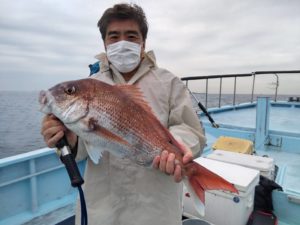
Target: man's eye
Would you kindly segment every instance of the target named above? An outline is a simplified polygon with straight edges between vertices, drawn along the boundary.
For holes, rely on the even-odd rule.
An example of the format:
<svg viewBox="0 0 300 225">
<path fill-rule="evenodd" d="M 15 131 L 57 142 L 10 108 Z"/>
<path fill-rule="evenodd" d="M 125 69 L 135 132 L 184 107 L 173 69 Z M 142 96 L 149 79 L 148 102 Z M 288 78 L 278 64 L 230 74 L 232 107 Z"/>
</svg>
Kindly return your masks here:
<svg viewBox="0 0 300 225">
<path fill-rule="evenodd" d="M 114 35 L 115 36 L 109 36 L 110 41 L 111 40 L 115 40 L 118 39 L 118 36 Z"/>
<path fill-rule="evenodd" d="M 128 39 L 135 40 L 139 38 L 135 35 L 131 35 L 127 37 L 130 38 Z"/>
</svg>

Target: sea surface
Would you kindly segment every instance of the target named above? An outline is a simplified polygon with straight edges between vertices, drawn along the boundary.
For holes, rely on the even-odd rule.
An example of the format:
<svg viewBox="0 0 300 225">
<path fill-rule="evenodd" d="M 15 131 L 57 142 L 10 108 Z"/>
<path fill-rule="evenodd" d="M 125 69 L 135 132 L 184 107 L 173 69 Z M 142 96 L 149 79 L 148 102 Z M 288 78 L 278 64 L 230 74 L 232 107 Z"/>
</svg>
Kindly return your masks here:
<svg viewBox="0 0 300 225">
<path fill-rule="evenodd" d="M 43 117 L 43 113 L 39 112 L 38 96 L 38 92 L 24 92 L 4 91 L 0 91 L 0 158 L 2 158 L 42 148 L 46 146 L 40 133 L 41 125 L 40 125 Z"/>
<path fill-rule="evenodd" d="M 26 92 L 4 91 L 0 91 L 0 158 L 7 157 L 23 153 L 42 148 L 46 146 L 40 133 L 41 127 L 41 122 L 44 114 L 39 111 L 38 96 L 38 92 Z M 235 99 L 231 95 L 223 94 L 221 100 L 221 105 L 235 104 L 242 102 L 247 102 L 251 101 L 251 95 L 237 95 Z M 205 105 L 207 101 L 207 107 L 217 107 L 219 104 L 219 94 L 209 94 L 206 102 L 204 94 L 196 94 L 196 97 Z M 278 99 L 287 99 L 287 96 L 279 96 Z M 199 110 L 197 107 L 194 101 L 195 110 Z M 253 100 L 257 100 L 255 96 Z"/>
</svg>

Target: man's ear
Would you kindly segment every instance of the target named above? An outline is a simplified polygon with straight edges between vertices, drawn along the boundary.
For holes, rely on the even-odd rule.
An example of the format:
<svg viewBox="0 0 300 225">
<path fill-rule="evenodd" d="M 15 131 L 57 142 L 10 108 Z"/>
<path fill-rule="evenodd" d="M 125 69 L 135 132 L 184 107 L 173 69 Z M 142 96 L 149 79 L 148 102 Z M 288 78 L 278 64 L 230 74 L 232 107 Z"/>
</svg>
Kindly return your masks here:
<svg viewBox="0 0 300 225">
<path fill-rule="evenodd" d="M 145 42 L 143 42 L 141 46 L 141 58 L 144 58 L 145 52 Z"/>
</svg>

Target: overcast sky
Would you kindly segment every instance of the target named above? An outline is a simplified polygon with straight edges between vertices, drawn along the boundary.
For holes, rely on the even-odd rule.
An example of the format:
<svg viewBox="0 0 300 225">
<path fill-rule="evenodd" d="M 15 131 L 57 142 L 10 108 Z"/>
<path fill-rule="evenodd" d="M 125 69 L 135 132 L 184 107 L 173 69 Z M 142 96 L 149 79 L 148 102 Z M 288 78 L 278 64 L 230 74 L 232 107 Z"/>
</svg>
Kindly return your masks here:
<svg viewBox="0 0 300 225">
<path fill-rule="evenodd" d="M 168 69 L 180 77 L 223 73 L 244 73 L 261 70 L 285 70 L 300 69 L 300 0 L 251 0 L 247 1 L 235 0 L 186 0 L 182 1 L 166 0 L 139 0 L 130 2 L 138 3 L 145 10 L 149 24 L 149 31 L 146 49 L 155 51 L 158 65 Z M 100 34 L 97 27 L 98 20 L 106 8 L 121 1 L 104 0 L 0 0 L 0 90 L 35 90 L 46 89 L 59 82 L 87 77 L 89 73 L 88 65 L 95 62 L 94 56 L 104 50 Z"/>
</svg>

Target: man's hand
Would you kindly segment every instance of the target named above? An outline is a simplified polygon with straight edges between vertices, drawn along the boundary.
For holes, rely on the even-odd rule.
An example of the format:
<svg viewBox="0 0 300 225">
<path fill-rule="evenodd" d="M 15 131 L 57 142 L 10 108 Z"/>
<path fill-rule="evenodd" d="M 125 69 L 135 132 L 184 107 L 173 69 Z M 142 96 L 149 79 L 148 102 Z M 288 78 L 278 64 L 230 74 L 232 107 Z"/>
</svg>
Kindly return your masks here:
<svg viewBox="0 0 300 225">
<path fill-rule="evenodd" d="M 156 156 L 153 161 L 153 167 L 160 170 L 160 171 L 170 175 L 173 175 L 174 179 L 175 182 L 179 182 L 183 179 L 181 166 L 175 162 L 175 154 L 171 153 L 166 152 L 168 151 L 163 151 L 160 156 Z M 184 150 L 183 160 L 183 164 L 187 164 L 193 160 L 193 155 L 191 150 L 183 144 L 179 142 Z"/>
<path fill-rule="evenodd" d="M 48 147 L 53 148 L 54 148 L 56 144 L 64 135 L 65 134 L 69 144 L 72 149 L 76 144 L 77 140 L 77 135 L 72 132 L 66 128 L 62 122 L 53 115 L 46 115 L 43 120 L 42 123 L 41 134 L 43 135 L 45 143 L 46 143 Z"/>
</svg>

